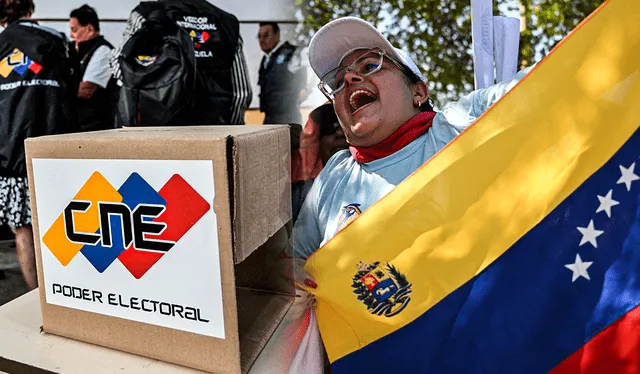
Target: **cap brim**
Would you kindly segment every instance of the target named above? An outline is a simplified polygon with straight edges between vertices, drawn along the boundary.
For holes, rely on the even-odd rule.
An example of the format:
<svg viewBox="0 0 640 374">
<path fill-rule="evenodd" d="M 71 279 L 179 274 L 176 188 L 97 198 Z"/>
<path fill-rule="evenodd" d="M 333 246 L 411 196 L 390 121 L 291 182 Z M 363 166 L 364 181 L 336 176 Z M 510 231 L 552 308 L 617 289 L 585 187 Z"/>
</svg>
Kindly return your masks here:
<svg viewBox="0 0 640 374">
<path fill-rule="evenodd" d="M 321 78 L 328 72 L 338 66 L 342 58 L 348 53 L 356 49 L 367 48 L 381 48 L 394 57 L 399 58 L 394 47 L 377 29 L 367 22 L 359 18 L 353 17 L 345 17 L 333 21 L 322 27 L 312 38 L 309 47 L 309 59 L 310 65 L 317 76 Z"/>
</svg>

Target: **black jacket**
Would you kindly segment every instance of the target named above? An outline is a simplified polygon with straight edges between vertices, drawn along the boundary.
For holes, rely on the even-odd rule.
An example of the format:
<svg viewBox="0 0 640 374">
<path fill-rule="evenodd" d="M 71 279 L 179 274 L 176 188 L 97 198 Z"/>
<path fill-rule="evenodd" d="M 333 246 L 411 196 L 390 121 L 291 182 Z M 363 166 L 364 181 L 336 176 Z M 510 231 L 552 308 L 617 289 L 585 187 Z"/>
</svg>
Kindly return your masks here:
<svg viewBox="0 0 640 374">
<path fill-rule="evenodd" d="M 159 0 L 165 5 L 168 15 L 191 36 L 194 43 L 197 64 L 196 77 L 196 85 L 194 94 L 194 116 L 189 122 L 195 125 L 202 125 L 231 124 L 233 92 L 232 77 L 232 68 L 239 38 L 239 22 L 235 16 L 221 10 L 205 0 L 176 1 L 172 0 Z"/>
<path fill-rule="evenodd" d="M 114 102 L 117 102 L 117 89 L 115 79 L 111 78 L 105 88 L 99 87 L 89 99 L 78 98 L 78 123 L 82 131 L 90 131 L 114 128 Z M 102 35 L 85 42 L 79 43 L 78 53 L 81 81 L 85 73 L 88 65 L 96 51 L 100 46 L 105 46 L 112 50 L 114 48 Z M 110 68 L 107 65 L 106 69 Z"/>
<path fill-rule="evenodd" d="M 78 66 L 73 63 L 65 36 L 52 29 L 43 28 L 33 21 L 23 21 L 9 25 L 0 35 L 0 176 L 27 176 L 24 147 L 24 139 L 31 137 L 72 132 L 77 130 L 75 99 L 78 87 Z"/>
<path fill-rule="evenodd" d="M 289 65 L 298 47 L 285 42 L 277 49 L 273 52 L 265 68 L 264 63 L 265 57 L 262 59 L 259 71 L 260 99 L 260 110 L 265 113 L 265 120 L 275 123 L 300 123 L 300 101 L 299 96 L 306 83 L 306 73 L 304 69 L 300 69 L 295 74 L 289 70 Z"/>
</svg>

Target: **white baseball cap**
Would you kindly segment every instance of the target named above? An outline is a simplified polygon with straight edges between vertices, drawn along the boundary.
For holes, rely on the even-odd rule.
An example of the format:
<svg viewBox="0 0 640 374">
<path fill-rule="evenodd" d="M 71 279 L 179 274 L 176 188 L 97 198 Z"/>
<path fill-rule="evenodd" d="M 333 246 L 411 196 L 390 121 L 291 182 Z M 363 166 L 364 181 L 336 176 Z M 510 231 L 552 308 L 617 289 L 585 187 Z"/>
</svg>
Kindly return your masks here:
<svg viewBox="0 0 640 374">
<path fill-rule="evenodd" d="M 318 30 L 311 40 L 309 47 L 309 62 L 316 75 L 321 78 L 328 72 L 339 66 L 340 62 L 351 52 L 358 49 L 378 47 L 399 61 L 408 68 L 423 81 L 426 81 L 419 68 L 407 53 L 395 47 L 371 24 L 357 17 L 343 17 L 328 23 Z"/>
</svg>

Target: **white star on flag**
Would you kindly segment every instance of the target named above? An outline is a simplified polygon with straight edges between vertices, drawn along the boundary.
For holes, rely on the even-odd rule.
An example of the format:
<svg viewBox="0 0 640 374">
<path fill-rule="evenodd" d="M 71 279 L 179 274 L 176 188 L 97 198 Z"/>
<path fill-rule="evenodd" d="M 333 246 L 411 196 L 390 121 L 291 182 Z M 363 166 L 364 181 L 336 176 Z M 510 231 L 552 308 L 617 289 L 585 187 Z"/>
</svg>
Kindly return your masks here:
<svg viewBox="0 0 640 374">
<path fill-rule="evenodd" d="M 627 189 L 627 191 L 630 191 L 631 186 L 632 182 L 640 179 L 640 177 L 634 173 L 635 166 L 635 162 L 634 161 L 629 168 L 625 168 L 621 165 L 619 165 L 620 170 L 622 174 L 620 178 L 617 182 L 617 184 L 621 184 L 624 183 Z"/>
<path fill-rule="evenodd" d="M 600 205 L 596 211 L 596 213 L 603 211 L 606 212 L 607 215 L 610 219 L 611 215 L 611 208 L 614 206 L 619 205 L 619 202 L 612 199 L 612 190 L 610 190 L 605 197 L 599 195 L 597 196 L 600 202 Z"/>
<path fill-rule="evenodd" d="M 586 228 L 581 227 L 577 227 L 581 234 L 582 234 L 582 238 L 579 245 L 582 246 L 588 242 L 592 244 L 597 249 L 597 242 L 596 238 L 605 232 L 600 230 L 595 229 L 594 224 L 592 219 Z"/>
<path fill-rule="evenodd" d="M 590 281 L 589 273 L 588 275 L 587 269 L 594 263 L 592 262 L 583 262 L 579 254 L 576 254 L 576 258 L 575 263 L 571 264 L 567 264 L 564 266 L 573 272 L 572 277 L 572 282 L 575 282 L 579 277 L 583 277 Z"/>
</svg>

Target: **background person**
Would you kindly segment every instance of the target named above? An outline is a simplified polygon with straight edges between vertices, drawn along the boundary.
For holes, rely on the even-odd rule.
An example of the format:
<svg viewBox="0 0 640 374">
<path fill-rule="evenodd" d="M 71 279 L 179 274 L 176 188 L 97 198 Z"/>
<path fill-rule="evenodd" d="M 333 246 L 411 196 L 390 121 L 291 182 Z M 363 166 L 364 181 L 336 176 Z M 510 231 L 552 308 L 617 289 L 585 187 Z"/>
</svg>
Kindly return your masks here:
<svg viewBox="0 0 640 374">
<path fill-rule="evenodd" d="M 299 150 L 292 155 L 292 193 L 293 223 L 297 218 L 301 207 L 316 177 L 334 154 L 349 147 L 339 123 L 332 104 L 328 102 L 314 109 L 310 114 L 300 136 Z"/>
<path fill-rule="evenodd" d="M 93 8 L 86 4 L 70 12 L 69 24 L 70 35 L 74 42 L 80 63 L 81 80 L 78 93 L 78 123 L 83 131 L 99 130 L 113 128 L 113 97 L 115 87 L 112 78 L 109 61 L 113 47 L 100 33 L 99 17 Z"/>
<path fill-rule="evenodd" d="M 286 41 L 282 41 L 278 24 L 274 22 L 262 22 L 259 27 L 258 38 L 261 50 L 265 53 L 260 64 L 259 75 L 260 95 L 260 111 L 265 113 L 264 124 L 301 124 L 300 104 L 307 98 L 309 93 L 306 88 L 307 80 L 306 68 L 303 63 L 302 50 Z"/>
<path fill-rule="evenodd" d="M 0 33 L 0 105 L 0 225 L 8 225 L 14 230 L 18 258 L 27 286 L 31 289 L 37 288 L 37 282 L 31 214 L 24 145 L 24 140 L 30 137 L 71 132 L 77 130 L 75 104 L 78 84 L 74 69 L 75 65 L 69 54 L 69 42 L 61 32 L 40 25 L 30 19 L 35 7 L 32 0 L 3 0 L 0 4 L 0 25 L 6 28 Z"/>
<path fill-rule="evenodd" d="M 333 104 L 342 129 L 350 146 L 348 151 L 338 152 L 318 175 L 301 209 L 294 231 L 294 250 L 298 256 L 305 258 L 309 256 L 372 205 L 387 194 L 476 120 L 481 114 L 514 86 L 527 72 L 520 72 L 513 80 L 475 91 L 456 102 L 447 104 L 441 112 L 436 113 L 428 102 L 428 90 L 421 71 L 407 53 L 394 47 L 375 27 L 360 18 L 346 17 L 331 22 L 320 29 L 312 38 L 309 49 L 309 57 L 311 66 L 320 79 L 321 90 Z"/>
</svg>

